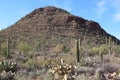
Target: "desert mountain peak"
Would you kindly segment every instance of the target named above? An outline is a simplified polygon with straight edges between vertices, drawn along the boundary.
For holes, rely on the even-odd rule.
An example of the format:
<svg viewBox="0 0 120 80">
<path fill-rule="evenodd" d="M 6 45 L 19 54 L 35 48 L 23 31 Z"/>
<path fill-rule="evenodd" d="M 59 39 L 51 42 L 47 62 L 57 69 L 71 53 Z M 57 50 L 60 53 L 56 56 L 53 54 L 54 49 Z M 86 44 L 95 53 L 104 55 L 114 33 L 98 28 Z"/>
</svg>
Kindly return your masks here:
<svg viewBox="0 0 120 80">
<path fill-rule="evenodd" d="M 99 43 L 99 42 L 97 39 L 101 39 L 99 40 L 104 42 L 100 42 L 100 44 L 101 44 L 105 43 L 105 39 L 111 37 L 112 41 L 118 44 L 120 44 L 120 41 L 118 39 L 111 35 L 106 32 L 98 23 L 94 21 L 90 21 L 85 19 L 81 17 L 75 16 L 71 14 L 65 10 L 56 7 L 50 6 L 45 7 L 36 9 L 24 17 L 20 19 L 20 20 L 10 27 L 9 28 L 2 31 L 4 34 L 5 35 L 15 36 L 15 38 L 22 37 L 20 36 L 26 37 L 24 36 L 30 37 L 28 36 L 32 35 L 32 37 L 36 37 L 38 38 L 43 34 L 48 34 L 49 38 L 52 35 L 57 35 L 64 36 L 68 37 L 79 38 L 83 40 L 85 36 L 88 38 L 93 37 L 91 38 L 95 38 L 95 43 Z"/>
</svg>

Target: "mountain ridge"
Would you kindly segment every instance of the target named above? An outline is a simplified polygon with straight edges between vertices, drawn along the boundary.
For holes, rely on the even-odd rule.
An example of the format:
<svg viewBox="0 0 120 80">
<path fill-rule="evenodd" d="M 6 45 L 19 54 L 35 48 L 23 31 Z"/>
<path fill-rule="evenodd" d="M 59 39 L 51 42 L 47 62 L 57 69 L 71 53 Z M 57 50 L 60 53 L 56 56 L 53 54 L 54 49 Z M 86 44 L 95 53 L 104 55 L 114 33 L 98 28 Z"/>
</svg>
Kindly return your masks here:
<svg viewBox="0 0 120 80">
<path fill-rule="evenodd" d="M 25 36 L 32 35 L 38 37 L 40 37 L 42 33 L 53 34 L 57 34 L 65 36 L 71 36 L 75 38 L 78 38 L 83 39 L 86 34 L 87 36 L 87 37 L 91 36 L 96 36 L 98 35 L 105 38 L 106 36 L 108 40 L 108 38 L 111 37 L 112 41 L 118 44 L 120 44 L 120 40 L 113 36 L 107 33 L 98 23 L 94 21 L 90 21 L 85 19 L 81 17 L 75 16 L 71 14 L 65 10 L 56 7 L 50 6 L 45 7 L 36 9 L 24 17 L 22 18 L 13 25 L 8 28 L 5 29 L 1 31 L 1 34 L 5 36 L 9 35 L 10 36 L 15 36 L 18 40 L 19 36 Z M 105 39 L 104 42 L 105 44 Z M 97 39 L 96 37 L 95 39 Z"/>
</svg>

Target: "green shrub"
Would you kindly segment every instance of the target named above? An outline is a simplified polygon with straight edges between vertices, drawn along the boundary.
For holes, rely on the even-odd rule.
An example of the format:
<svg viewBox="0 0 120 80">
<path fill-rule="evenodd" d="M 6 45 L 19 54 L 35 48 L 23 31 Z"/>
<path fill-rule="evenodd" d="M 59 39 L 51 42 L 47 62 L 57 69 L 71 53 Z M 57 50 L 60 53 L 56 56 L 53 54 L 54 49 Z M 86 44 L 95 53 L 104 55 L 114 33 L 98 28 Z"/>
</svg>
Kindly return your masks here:
<svg viewBox="0 0 120 80">
<path fill-rule="evenodd" d="M 70 50 L 69 46 L 64 44 L 61 46 L 61 48 L 64 53 L 68 53 Z"/>
<path fill-rule="evenodd" d="M 33 68 L 35 63 L 33 59 L 28 59 L 28 61 L 26 63 L 27 67 L 32 68 Z"/>
<path fill-rule="evenodd" d="M 114 53 L 118 55 L 120 55 L 120 46 L 114 46 L 113 49 Z"/>
<path fill-rule="evenodd" d="M 7 43 L 5 42 L 4 41 L 1 45 L 1 54 L 6 57 L 8 57 L 7 52 Z"/>
<path fill-rule="evenodd" d="M 17 47 L 19 50 L 20 51 L 27 54 L 27 53 L 31 52 L 33 48 L 31 47 L 33 46 L 29 45 L 26 43 L 20 42 L 22 43 L 19 43 Z"/>
<path fill-rule="evenodd" d="M 105 45 L 101 45 L 98 47 L 94 47 L 89 50 L 90 55 L 94 55 L 102 53 L 103 54 L 109 53 L 108 52 L 109 47 Z"/>
</svg>

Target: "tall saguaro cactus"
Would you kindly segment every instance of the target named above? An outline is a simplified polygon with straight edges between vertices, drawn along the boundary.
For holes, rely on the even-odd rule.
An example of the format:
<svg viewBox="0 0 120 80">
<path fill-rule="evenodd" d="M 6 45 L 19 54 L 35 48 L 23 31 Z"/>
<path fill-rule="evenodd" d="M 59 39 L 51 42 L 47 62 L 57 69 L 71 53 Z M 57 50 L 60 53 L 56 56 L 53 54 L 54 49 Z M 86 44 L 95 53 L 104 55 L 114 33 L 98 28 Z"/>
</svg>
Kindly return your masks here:
<svg viewBox="0 0 120 80">
<path fill-rule="evenodd" d="M 7 37 L 7 52 L 6 57 L 9 57 L 10 53 L 10 37 Z"/>
<path fill-rule="evenodd" d="M 103 53 L 101 51 L 100 53 L 101 65 L 103 62 Z"/>
<path fill-rule="evenodd" d="M 76 57 L 77 63 L 80 63 L 80 40 L 77 40 L 76 43 Z"/>
<path fill-rule="evenodd" d="M 2 46 L 1 48 L 3 38 L 2 37 L 0 34 L 0 54 L 2 54 L 2 48 L 1 50 Z"/>
<path fill-rule="evenodd" d="M 105 44 L 108 45 L 108 39 L 109 38 L 105 37 Z"/>
<path fill-rule="evenodd" d="M 109 47 L 109 56 L 111 53 L 111 48 L 112 50 L 111 43 L 111 37 L 109 37 L 109 45 L 108 43 Z"/>
<path fill-rule="evenodd" d="M 0 42 L 0 55 L 1 53 L 1 40 Z"/>
<path fill-rule="evenodd" d="M 0 55 L 1 53 L 1 35 L 0 37 Z"/>
</svg>

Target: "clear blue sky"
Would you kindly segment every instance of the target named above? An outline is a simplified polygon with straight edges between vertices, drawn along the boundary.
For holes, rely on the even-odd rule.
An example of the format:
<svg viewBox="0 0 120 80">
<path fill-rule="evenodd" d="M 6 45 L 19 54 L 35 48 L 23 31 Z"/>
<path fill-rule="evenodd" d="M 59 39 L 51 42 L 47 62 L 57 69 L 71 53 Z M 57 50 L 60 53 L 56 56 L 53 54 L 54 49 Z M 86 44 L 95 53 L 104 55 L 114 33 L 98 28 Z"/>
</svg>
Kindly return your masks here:
<svg viewBox="0 0 120 80">
<path fill-rule="evenodd" d="M 77 16 L 79 16 L 89 20 L 93 20 L 99 23 L 102 27 L 104 29 L 109 33 L 120 39 L 120 7 L 120 0 L 1 0 L 0 3 L 0 29 L 3 29 L 13 24 L 19 20 L 19 19 L 23 17 L 27 14 L 34 10 L 34 9 L 46 6 L 55 6 L 57 7 L 62 8 Z"/>
</svg>

